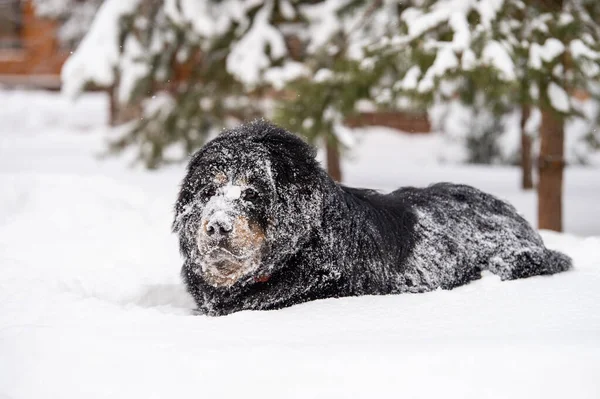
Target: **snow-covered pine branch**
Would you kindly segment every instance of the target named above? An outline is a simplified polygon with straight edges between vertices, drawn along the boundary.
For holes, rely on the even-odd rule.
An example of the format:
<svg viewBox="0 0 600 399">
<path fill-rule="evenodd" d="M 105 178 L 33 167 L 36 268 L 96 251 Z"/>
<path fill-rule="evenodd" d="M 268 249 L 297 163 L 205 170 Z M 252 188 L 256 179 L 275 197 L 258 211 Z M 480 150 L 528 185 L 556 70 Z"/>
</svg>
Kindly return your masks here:
<svg viewBox="0 0 600 399">
<path fill-rule="evenodd" d="M 332 136 L 336 125 L 365 102 L 394 109 L 418 103 L 427 104 L 440 97 L 473 101 L 475 97 L 468 92 L 479 88 L 495 105 L 524 104 L 540 105 L 544 101 L 565 115 L 574 111 L 570 96 L 600 74 L 600 54 L 597 22 L 598 6 L 591 0 L 566 0 L 562 13 L 554 15 L 518 0 L 413 0 L 400 3 L 394 0 L 156 0 L 105 0 L 85 38 L 63 68 L 64 90 L 74 95 L 89 85 L 113 88 L 118 102 L 142 104 L 145 110 L 155 95 L 170 97 L 171 113 L 159 112 L 163 129 L 183 129 L 166 140 L 173 143 L 203 122 L 188 123 L 191 115 L 202 114 L 212 127 L 225 123 L 224 115 L 231 114 L 233 104 L 255 104 L 245 96 L 271 89 L 284 92 L 299 90 L 307 96 L 316 96 L 313 104 L 332 98 L 319 112 L 291 101 L 284 120 L 299 120 L 299 126 L 310 135 Z M 69 0 L 35 0 L 41 3 L 59 3 L 55 10 L 64 10 Z M 161 158 L 161 144 L 154 138 L 152 156 Z M 560 65 L 566 56 L 570 61 L 568 74 Z M 199 142 L 185 138 L 186 146 Z M 299 102 L 310 104 L 310 97 Z M 571 36 L 559 36 L 566 30 Z"/>
<path fill-rule="evenodd" d="M 101 87 L 109 87 L 116 83 L 116 73 L 132 65 L 122 60 L 130 58 L 128 50 L 134 46 L 127 46 L 123 48 L 121 37 L 123 33 L 121 22 L 124 18 L 132 15 L 139 5 L 140 0 L 121 1 L 117 0 L 106 0 L 99 9 L 87 33 L 75 51 L 67 60 L 62 70 L 63 91 L 74 97 L 91 84 Z"/>
<path fill-rule="evenodd" d="M 547 102 L 555 111 L 565 114 L 575 113 L 569 97 L 577 89 L 587 90 L 587 84 L 600 76 L 599 29 L 598 15 L 592 16 L 585 3 L 579 0 L 566 0 L 562 12 L 551 13 L 529 5 L 520 0 L 442 0 L 424 2 L 419 6 L 411 7 L 403 11 L 400 18 L 402 23 L 400 32 L 390 38 L 388 48 L 392 51 L 408 49 L 415 64 L 395 87 L 401 90 L 427 94 L 438 92 L 443 82 L 470 75 L 477 70 L 484 71 L 491 82 L 516 85 L 531 84 L 538 87 L 518 92 L 533 94 L 533 98 L 517 99 L 515 101 Z M 569 71 L 564 71 L 564 59 L 569 59 Z"/>
</svg>

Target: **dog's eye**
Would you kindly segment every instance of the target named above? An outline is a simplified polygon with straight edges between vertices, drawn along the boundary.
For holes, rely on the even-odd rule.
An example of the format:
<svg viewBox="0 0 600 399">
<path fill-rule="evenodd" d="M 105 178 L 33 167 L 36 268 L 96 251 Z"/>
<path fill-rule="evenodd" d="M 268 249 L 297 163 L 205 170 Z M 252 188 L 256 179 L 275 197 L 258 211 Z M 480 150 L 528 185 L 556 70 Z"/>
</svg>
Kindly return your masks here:
<svg viewBox="0 0 600 399">
<path fill-rule="evenodd" d="M 201 191 L 201 197 L 204 199 L 208 199 L 212 197 L 216 194 L 216 189 L 214 186 L 210 185 L 206 187 Z"/>
<path fill-rule="evenodd" d="M 249 188 L 245 190 L 242 196 L 242 199 L 246 201 L 253 202 L 258 199 L 258 193 L 256 190 Z"/>
</svg>

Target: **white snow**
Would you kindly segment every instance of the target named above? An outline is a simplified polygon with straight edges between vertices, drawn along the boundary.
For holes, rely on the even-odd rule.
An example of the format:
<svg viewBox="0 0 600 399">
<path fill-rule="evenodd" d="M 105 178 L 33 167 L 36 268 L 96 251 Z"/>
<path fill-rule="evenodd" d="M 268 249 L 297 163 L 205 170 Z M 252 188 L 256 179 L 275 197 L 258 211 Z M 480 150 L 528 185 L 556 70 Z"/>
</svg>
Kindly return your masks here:
<svg viewBox="0 0 600 399">
<path fill-rule="evenodd" d="M 218 319 L 192 315 L 193 304 L 179 280 L 180 261 L 176 238 L 170 231 L 173 204 L 184 172 L 184 164 L 152 172 L 127 168 L 121 159 L 97 159 L 105 139 L 106 97 L 84 94 L 79 103 L 71 104 L 56 94 L 0 91 L 0 292 L 0 398 L 196 398 L 200 397 L 329 398 L 559 398 L 597 399 L 600 394 L 600 184 L 599 169 L 568 167 L 565 176 L 565 234 L 541 232 L 547 245 L 572 255 L 576 269 L 561 275 L 503 282 L 490 275 L 459 289 L 422 294 L 321 300 L 273 312 L 242 312 Z M 443 144 L 437 135 L 400 135 L 385 128 L 356 129 L 357 142 L 343 164 L 347 184 L 390 190 L 403 185 L 421 185 L 444 180 L 471 184 L 511 201 L 528 220 L 535 220 L 535 194 L 518 190 L 518 168 L 439 165 L 434 155 Z"/>
<path fill-rule="evenodd" d="M 341 29 L 340 22 L 338 15 L 338 10 L 348 4 L 350 0 L 327 0 L 314 4 L 308 4 L 301 6 L 300 10 L 303 16 L 310 22 L 309 27 L 309 31 L 305 32 L 311 40 L 307 49 L 310 52 L 314 52 L 324 47 L 337 32 Z"/>
<path fill-rule="evenodd" d="M 377 107 L 373 102 L 373 101 L 365 99 L 359 99 L 355 104 L 355 110 L 359 112 L 373 112 L 377 111 Z"/>
<path fill-rule="evenodd" d="M 348 128 L 342 124 L 336 123 L 333 127 L 334 134 L 339 141 L 345 149 L 354 148 L 356 141 L 352 129 Z"/>
<path fill-rule="evenodd" d="M 528 66 L 533 69 L 541 69 L 542 65 L 542 61 L 550 62 L 560 55 L 565 51 L 565 47 L 563 43 L 559 40 L 555 38 L 548 38 L 543 45 L 532 43 L 530 47 L 529 52 Z"/>
<path fill-rule="evenodd" d="M 407 8 L 402 14 L 401 19 L 408 24 L 408 37 L 414 38 L 419 36 L 427 31 L 444 22 L 451 20 L 453 15 L 460 14 L 465 14 L 471 7 L 473 2 L 469 0 L 448 0 L 434 3 L 430 12 L 426 13 L 422 13 L 418 8 Z M 452 27 L 457 26 L 461 29 L 463 28 L 462 24 L 455 20 Z M 458 35 L 461 41 L 466 37 L 463 35 Z"/>
<path fill-rule="evenodd" d="M 418 91 L 422 93 L 426 92 L 432 89 L 434 85 L 434 79 L 438 78 L 459 66 L 459 61 L 454 51 L 451 47 L 447 46 L 439 50 L 432 66 L 428 69 L 423 78 L 419 83 L 418 87 Z"/>
<path fill-rule="evenodd" d="M 273 8 L 273 0 L 267 0 L 264 5 L 258 12 L 249 31 L 238 41 L 233 45 L 227 59 L 226 66 L 228 71 L 241 80 L 242 82 L 251 86 L 259 83 L 262 77 L 262 73 L 267 67 L 271 65 L 271 60 L 276 60 L 286 55 L 287 51 L 285 41 L 280 31 L 273 27 L 269 22 Z M 270 55 L 266 52 L 270 48 Z"/>
<path fill-rule="evenodd" d="M 225 197 L 226 198 L 232 200 L 239 199 L 241 196 L 242 189 L 241 187 L 237 185 L 233 185 L 229 184 L 223 188 L 223 193 Z"/>
<path fill-rule="evenodd" d="M 407 40 L 411 40 L 420 36 L 439 25 L 447 23 L 453 32 L 452 42 L 449 45 L 457 52 L 461 52 L 469 48 L 473 40 L 472 29 L 469 25 L 467 17 L 471 11 L 478 14 L 480 24 L 483 29 L 489 29 L 492 23 L 497 18 L 497 13 L 503 5 L 504 0 L 446 0 L 433 3 L 430 10 L 425 13 L 419 8 L 410 7 L 403 11 L 400 19 L 407 24 L 408 34 L 406 37 L 395 37 L 394 41 L 400 44 Z"/>
<path fill-rule="evenodd" d="M 42 15 L 60 15 L 68 12 L 69 8 L 73 6 L 72 1 L 68 0 L 34 0 L 33 5 L 37 14 Z"/>
<path fill-rule="evenodd" d="M 560 86 L 554 82 L 550 82 L 547 89 L 548 98 L 549 98 L 551 106 L 556 110 L 562 112 L 568 112 L 570 109 L 570 104 L 568 95 L 564 89 Z"/>
<path fill-rule="evenodd" d="M 471 49 L 467 49 L 463 52 L 462 56 L 461 65 L 462 69 L 467 70 L 473 70 L 476 65 L 476 57 L 474 53 Z"/>
<path fill-rule="evenodd" d="M 542 65 L 542 48 L 539 44 L 535 43 L 532 43 L 529 49 L 529 53 L 528 66 L 533 69 L 541 69 Z"/>
<path fill-rule="evenodd" d="M 484 64 L 492 65 L 500 71 L 500 78 L 507 81 L 511 81 L 516 79 L 515 67 L 511 57 L 505 48 L 498 41 L 490 40 L 485 47 L 482 54 L 482 60 Z"/>
<path fill-rule="evenodd" d="M 280 90 L 284 88 L 287 83 L 296 79 L 310 75 L 310 71 L 303 63 L 292 61 L 287 61 L 280 67 L 278 66 L 267 69 L 264 74 L 264 79 L 276 89 Z"/>
<path fill-rule="evenodd" d="M 573 14 L 565 12 L 562 12 L 559 17 L 559 25 L 563 25 L 562 26 L 571 24 L 574 20 Z"/>
<path fill-rule="evenodd" d="M 409 69 L 400 83 L 400 88 L 406 90 L 413 90 L 417 88 L 418 83 L 418 79 L 421 74 L 421 69 L 416 65 L 412 66 Z"/>
<path fill-rule="evenodd" d="M 279 0 L 279 5 L 282 15 L 284 18 L 289 20 L 293 19 L 296 15 L 294 8 L 291 3 L 287 0 Z"/>
<path fill-rule="evenodd" d="M 591 60 L 596 60 L 600 59 L 600 52 L 590 49 L 583 41 L 579 39 L 575 39 L 570 42 L 569 47 L 572 56 L 576 59 L 583 57 L 587 58 Z"/>
<path fill-rule="evenodd" d="M 525 124 L 524 129 L 526 133 L 533 137 L 538 132 L 541 125 L 542 115 L 540 110 L 537 106 L 531 109 L 529 117 Z"/>
<path fill-rule="evenodd" d="M 593 121 L 600 117 L 600 104 L 590 101 L 581 101 L 571 98 L 573 108 L 582 113 L 584 117 L 568 118 L 565 125 L 565 147 L 567 151 L 567 159 L 573 162 L 574 159 L 580 159 L 584 160 L 591 165 L 600 165 L 600 151 L 594 151 L 593 147 L 589 147 L 589 140 L 586 140 L 586 135 L 596 129 L 596 137 L 598 137 L 597 126 L 594 126 Z"/>
<path fill-rule="evenodd" d="M 118 98 L 121 103 L 127 103 L 137 84 L 141 79 L 149 73 L 149 67 L 147 63 L 142 61 L 145 55 L 144 53 L 144 49 L 139 42 L 133 35 L 128 35 L 123 45 L 123 53 L 119 61 L 121 73 L 119 79 Z"/>
<path fill-rule="evenodd" d="M 334 79 L 334 74 L 330 69 L 324 68 L 320 68 L 315 74 L 313 78 L 313 81 L 319 83 L 323 83 L 331 80 Z"/>
<path fill-rule="evenodd" d="M 457 52 L 463 51 L 469 48 L 471 41 L 471 37 L 470 28 L 467 19 L 466 14 L 459 12 L 455 12 L 450 16 L 449 20 L 449 24 L 452 29 L 454 33 L 451 46 Z"/>
<path fill-rule="evenodd" d="M 224 34 L 230 27 L 233 22 L 238 22 L 244 20 L 244 13 L 247 5 L 241 0 L 228 0 L 220 2 L 217 4 L 205 1 L 189 0 L 166 0 L 164 3 L 164 9 L 167 16 L 174 22 L 183 26 L 190 24 L 193 30 L 193 32 L 204 38 L 211 38 L 217 35 Z"/>
<path fill-rule="evenodd" d="M 588 77 L 592 79 L 597 78 L 600 74 L 600 64 L 596 61 L 600 60 L 600 52 L 593 50 L 589 47 L 580 39 L 574 39 L 569 44 L 569 49 L 573 58 L 580 61 L 582 72 Z"/>
<path fill-rule="evenodd" d="M 121 51 L 119 44 L 119 27 L 120 17 L 132 13 L 137 7 L 140 0 L 107 0 L 100 7 L 88 32 L 76 50 L 67 60 L 62 69 L 63 90 L 71 96 L 75 96 L 89 83 L 93 83 L 99 86 L 108 87 L 115 82 L 115 69 L 119 62 L 119 55 Z"/>
<path fill-rule="evenodd" d="M 565 51 L 565 47 L 563 43 L 559 40 L 555 38 L 547 38 L 543 46 L 542 58 L 546 61 L 549 62 L 554 59 L 560 55 Z"/>
<path fill-rule="evenodd" d="M 504 4 L 504 0 L 481 0 L 475 2 L 475 6 L 478 11 L 480 15 L 480 23 L 484 26 L 485 30 L 490 28 L 493 20 L 495 20 L 498 12 Z"/>
</svg>

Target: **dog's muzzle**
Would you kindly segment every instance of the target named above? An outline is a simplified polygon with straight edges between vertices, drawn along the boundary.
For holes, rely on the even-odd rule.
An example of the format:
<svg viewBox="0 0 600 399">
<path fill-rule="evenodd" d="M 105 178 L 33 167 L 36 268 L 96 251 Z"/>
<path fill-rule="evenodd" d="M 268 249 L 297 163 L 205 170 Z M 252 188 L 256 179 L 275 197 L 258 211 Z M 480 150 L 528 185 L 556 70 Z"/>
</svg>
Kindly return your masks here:
<svg viewBox="0 0 600 399">
<path fill-rule="evenodd" d="M 234 284 L 243 277 L 249 275 L 259 267 L 261 255 L 265 237 L 264 231 L 251 222 L 245 217 L 240 215 L 230 216 L 223 213 L 217 212 L 202 221 L 202 228 L 198 235 L 197 242 L 201 257 L 202 271 L 207 282 L 215 287 L 228 287 Z"/>
</svg>

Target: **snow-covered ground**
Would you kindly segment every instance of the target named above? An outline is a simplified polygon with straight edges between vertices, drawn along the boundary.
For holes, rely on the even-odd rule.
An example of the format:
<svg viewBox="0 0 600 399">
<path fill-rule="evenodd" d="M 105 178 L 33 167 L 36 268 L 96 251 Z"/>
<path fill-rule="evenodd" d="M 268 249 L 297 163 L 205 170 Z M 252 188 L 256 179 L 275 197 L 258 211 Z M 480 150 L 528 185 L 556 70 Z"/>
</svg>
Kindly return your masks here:
<svg viewBox="0 0 600 399">
<path fill-rule="evenodd" d="M 193 304 L 179 281 L 180 261 L 175 237 L 170 233 L 171 211 L 184 165 L 151 172 L 129 168 L 121 159 L 97 159 L 103 148 L 106 99 L 100 94 L 86 95 L 75 105 L 51 93 L 0 92 L 0 367 L 0 398 L 181 398 L 185 397 L 336 398 L 438 398 L 599 398 L 600 394 L 600 169 L 571 168 L 566 171 L 565 224 L 568 234 L 542 233 L 547 245 L 573 256 L 576 270 L 559 275 L 503 283 L 491 275 L 456 290 L 410 295 L 323 300 L 272 312 L 243 312 L 218 319 L 191 315 Z M 360 149 L 350 154 L 344 165 L 347 184 L 389 189 L 402 185 L 423 185 L 442 180 L 468 183 L 508 199 L 530 220 L 535 220 L 535 195 L 518 190 L 518 169 L 502 167 L 487 168 L 436 164 L 434 155 L 442 142 L 436 137 L 403 137 L 382 129 L 372 129 L 359 135 Z"/>
</svg>

